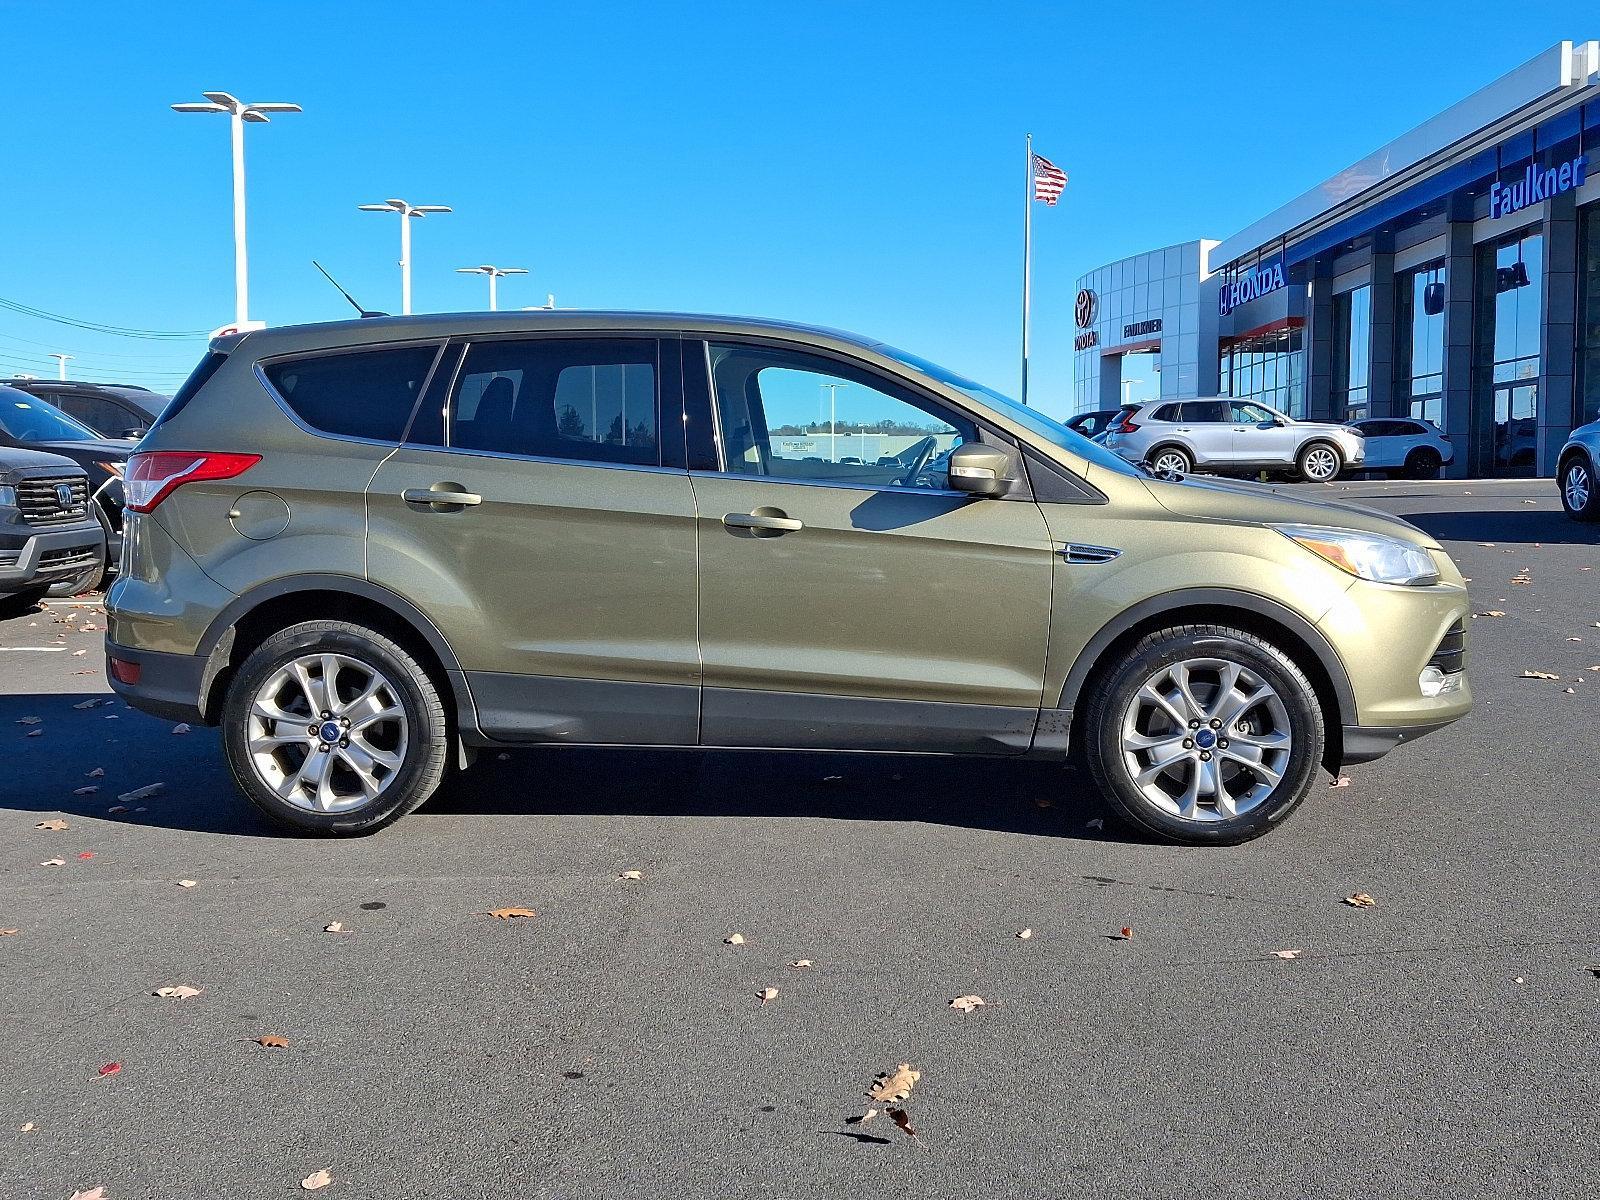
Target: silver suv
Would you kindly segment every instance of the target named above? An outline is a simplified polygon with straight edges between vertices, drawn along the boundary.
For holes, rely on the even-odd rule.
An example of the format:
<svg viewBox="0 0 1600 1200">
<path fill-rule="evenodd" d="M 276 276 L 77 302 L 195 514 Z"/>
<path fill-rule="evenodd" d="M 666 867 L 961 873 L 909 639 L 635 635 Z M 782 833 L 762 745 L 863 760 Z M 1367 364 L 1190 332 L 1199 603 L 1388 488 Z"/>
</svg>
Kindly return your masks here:
<svg viewBox="0 0 1600 1200">
<path fill-rule="evenodd" d="M 1163 472 L 1254 473 L 1263 470 L 1293 471 L 1310 482 L 1331 482 L 1347 469 L 1359 468 L 1365 459 L 1364 438 L 1358 430 L 1334 423 L 1299 421 L 1261 403 L 1224 397 L 1152 402 L 1123 408 L 1121 417 L 1110 425 L 1104 444 L 1124 459 Z"/>
</svg>

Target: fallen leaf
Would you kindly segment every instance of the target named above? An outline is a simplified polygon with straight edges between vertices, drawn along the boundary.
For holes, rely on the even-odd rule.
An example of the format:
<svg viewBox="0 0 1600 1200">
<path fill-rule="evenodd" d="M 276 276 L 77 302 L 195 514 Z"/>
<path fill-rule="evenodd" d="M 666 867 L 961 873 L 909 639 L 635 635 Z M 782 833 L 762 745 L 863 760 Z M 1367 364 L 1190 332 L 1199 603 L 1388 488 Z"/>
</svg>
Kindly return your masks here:
<svg viewBox="0 0 1600 1200">
<path fill-rule="evenodd" d="M 163 791 L 166 785 L 162 783 L 155 783 L 118 795 L 117 799 L 122 802 L 129 803 L 153 797 Z"/>
<path fill-rule="evenodd" d="M 1348 905 L 1358 907 L 1375 907 L 1375 901 L 1373 897 L 1365 892 L 1354 894 L 1346 898 L 1343 902 Z"/>
<path fill-rule="evenodd" d="M 191 730 L 191 726 L 187 723 L 179 723 L 172 728 L 171 733 L 174 735 L 179 735 L 188 734 Z"/>
<path fill-rule="evenodd" d="M 1297 959 L 1303 952 L 1298 949 L 1286 949 L 1273 952 L 1275 957 L 1282 959 Z"/>
<path fill-rule="evenodd" d="M 508 921 L 519 918 L 532 918 L 537 916 L 536 911 L 523 907 L 508 907 L 491 910 L 484 914 L 504 921 Z"/>
<path fill-rule="evenodd" d="M 20 718 L 15 723 L 25 726 L 32 726 L 42 723 L 43 718 L 35 715 L 31 715 Z"/>
<path fill-rule="evenodd" d="M 86 852 L 80 852 L 77 857 L 81 860 L 91 859 L 95 856 L 93 852 L 84 851 Z"/>
<path fill-rule="evenodd" d="M 1524 670 L 1521 675 L 1521 678 L 1527 678 L 1547 680 L 1560 680 L 1560 675 L 1547 672 L 1532 670 Z"/>
<path fill-rule="evenodd" d="M 41 863 L 40 866 L 51 867 L 59 867 L 65 865 L 65 860 L 58 858 L 53 858 Z"/>
<path fill-rule="evenodd" d="M 1130 940 L 1133 935 L 1133 930 L 1129 927 L 1123 927 L 1120 931 L 1120 936 L 1122 940 Z"/>
<path fill-rule="evenodd" d="M 901 1102 L 907 1099 L 913 1088 L 921 1077 L 921 1072 L 913 1069 L 909 1063 L 901 1063 L 894 1071 L 881 1073 L 876 1079 L 868 1091 L 869 1098 L 884 1102 Z"/>
<path fill-rule="evenodd" d="M 192 888 L 197 886 L 197 881 L 185 879 L 186 880 L 179 880 L 176 885 L 182 888 Z"/>
<path fill-rule="evenodd" d="M 41 729 L 34 729 L 27 733 L 25 736 L 29 738 L 39 737 L 42 736 L 43 730 Z"/>
<path fill-rule="evenodd" d="M 81 656 L 87 653 L 87 649 L 80 649 L 72 651 L 72 656 Z"/>
<path fill-rule="evenodd" d="M 770 1000 L 776 999 L 778 992 L 778 988 L 770 987 L 763 988 L 759 994 L 763 1006 Z"/>
<path fill-rule="evenodd" d="M 1086 823 L 1086 829 L 1099 830 L 1103 830 L 1104 826 L 1104 822 L 1103 818 L 1093 818 Z"/>
<path fill-rule="evenodd" d="M 621 880 L 643 880 L 642 872 L 635 870 L 630 870 L 622 873 L 617 877 Z"/>
<path fill-rule="evenodd" d="M 158 997 L 173 999 L 184 999 L 191 998 L 200 994 L 201 990 L 187 985 L 179 985 L 177 986 L 169 986 L 156 989 L 152 994 Z"/>
<path fill-rule="evenodd" d="M 346 932 L 341 922 L 334 922 L 325 926 L 325 932 L 334 933 Z"/>
<path fill-rule="evenodd" d="M 35 1128 L 35 1124 L 32 1122 L 26 1122 L 20 1128 L 20 1132 L 30 1132 Z"/>
<path fill-rule="evenodd" d="M 1329 788 L 1345 788 L 1350 786 L 1351 782 L 1350 777 L 1343 775 L 1339 775 L 1328 784 Z"/>
<path fill-rule="evenodd" d="M 1054 806 L 1054 801 L 1047 797 L 1040 796 L 1035 799 L 1036 808 L 1047 809 Z"/>
<path fill-rule="evenodd" d="M 877 1108 L 869 1108 L 861 1115 L 848 1118 L 846 1124 L 863 1124 L 869 1122 L 879 1114 Z"/>
<path fill-rule="evenodd" d="M 1030 940 L 1033 936 L 1033 932 L 1031 928 L 1024 928 L 1015 935 L 1018 939 L 1025 940 Z"/>
<path fill-rule="evenodd" d="M 1531 585 L 1531 577 L 1525 574 L 1520 574 L 1511 578 L 1509 582 L 1514 585 Z"/>
<path fill-rule="evenodd" d="M 950 1003 L 950 1007 L 957 1008 L 966 1013 L 973 1012 L 975 1008 L 986 1004 L 982 997 L 975 995 L 965 995 L 953 999 Z"/>
<path fill-rule="evenodd" d="M 813 965 L 812 960 L 806 959 L 792 961 L 790 965 L 792 968 L 801 969 L 811 968 Z"/>
<path fill-rule="evenodd" d="M 1474 619 L 1481 618 L 1503 618 L 1508 614 L 1502 610 L 1486 610 L 1486 611 L 1472 614 Z"/>
<path fill-rule="evenodd" d="M 74 789 L 72 794 L 79 796 L 91 795 L 96 793 L 101 789 L 96 785 L 87 785 Z"/>
<path fill-rule="evenodd" d="M 273 1048 L 289 1048 L 289 1043 L 287 1039 L 279 1035 L 263 1035 L 253 1040 L 258 1044 L 264 1047 Z"/>
<path fill-rule="evenodd" d="M 908 1115 L 903 1109 L 891 1108 L 886 1111 L 896 1125 L 909 1137 L 916 1137 L 916 1130 L 911 1126 Z"/>
<path fill-rule="evenodd" d="M 37 823 L 37 828 L 53 831 L 60 831 L 69 828 L 68 822 L 61 819 L 49 819 Z"/>
<path fill-rule="evenodd" d="M 1569 687 L 1564 689 L 1564 694 L 1575 694 L 1576 689 Z"/>
<path fill-rule="evenodd" d="M 97 767 L 86 773 L 86 777 L 93 778 L 99 778 L 105 775 L 104 767 Z"/>
<path fill-rule="evenodd" d="M 128 811 L 128 806 L 119 804 L 111 806 L 106 810 L 109 815 L 114 815 L 123 813 Z"/>
<path fill-rule="evenodd" d="M 725 944 L 736 945 L 743 945 L 745 940 L 741 933 L 733 933 L 724 939 Z"/>
<path fill-rule="evenodd" d="M 1572 636 L 1565 639 L 1569 642 L 1582 642 L 1582 637 Z"/>
<path fill-rule="evenodd" d="M 300 1185 L 304 1190 L 311 1191 L 323 1189 L 331 1184 L 333 1178 L 326 1169 L 318 1171 L 302 1180 Z"/>
<path fill-rule="evenodd" d="M 14 928 L 8 928 L 6 929 L 0 929 L 0 937 L 11 936 L 17 936 L 21 930 Z"/>
<path fill-rule="evenodd" d="M 97 697 L 80 702 L 71 706 L 76 710 L 86 710 L 95 708 L 110 702 L 107 698 Z"/>
<path fill-rule="evenodd" d="M 120 1062 L 112 1062 L 104 1065 L 100 1068 L 98 1074 L 102 1077 L 108 1077 L 119 1073 L 122 1069 Z"/>
<path fill-rule="evenodd" d="M 106 1200 L 106 1197 L 103 1185 L 84 1191 L 75 1191 L 68 1200 Z"/>
</svg>

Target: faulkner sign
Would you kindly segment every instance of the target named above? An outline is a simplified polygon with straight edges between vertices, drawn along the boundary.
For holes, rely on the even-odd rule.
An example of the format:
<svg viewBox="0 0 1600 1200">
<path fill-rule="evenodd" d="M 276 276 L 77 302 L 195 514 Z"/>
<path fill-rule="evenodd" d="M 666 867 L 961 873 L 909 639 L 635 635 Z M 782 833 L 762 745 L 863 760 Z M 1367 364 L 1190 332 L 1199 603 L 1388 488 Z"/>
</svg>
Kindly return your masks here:
<svg viewBox="0 0 1600 1200">
<path fill-rule="evenodd" d="M 1125 325 L 1123 329 L 1123 338 L 1129 338 L 1139 337 L 1162 332 L 1162 319 L 1156 318 L 1137 323 Z"/>
<path fill-rule="evenodd" d="M 1227 315 L 1235 308 L 1286 287 L 1286 280 L 1282 259 L 1274 263 L 1263 265 L 1251 274 L 1224 284 L 1219 294 L 1219 310 L 1221 315 Z"/>
<path fill-rule="evenodd" d="M 1571 160 L 1542 170 L 1531 163 L 1515 183 L 1496 183 L 1490 190 L 1490 218 L 1505 216 L 1546 200 L 1555 195 L 1583 186 L 1586 179 L 1588 160 L 1586 155 L 1579 155 Z"/>
</svg>

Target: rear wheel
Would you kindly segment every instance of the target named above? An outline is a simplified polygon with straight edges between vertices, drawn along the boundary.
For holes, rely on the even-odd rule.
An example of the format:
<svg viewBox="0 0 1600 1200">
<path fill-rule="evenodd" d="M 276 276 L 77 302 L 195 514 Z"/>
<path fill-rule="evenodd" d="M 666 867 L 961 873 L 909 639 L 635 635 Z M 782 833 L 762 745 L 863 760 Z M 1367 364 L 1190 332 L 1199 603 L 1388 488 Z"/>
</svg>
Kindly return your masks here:
<svg viewBox="0 0 1600 1200">
<path fill-rule="evenodd" d="M 235 782 L 257 808 L 278 824 L 320 834 L 368 833 L 420 806 L 436 789 L 445 771 L 449 735 L 445 709 L 434 680 L 404 647 L 370 628 L 338 621 L 310 621 L 287 628 L 267 639 L 247 658 L 228 687 L 221 714 L 224 750 Z"/>
<path fill-rule="evenodd" d="M 1600 489 L 1597 489 L 1594 466 L 1580 452 L 1563 467 L 1560 477 L 1560 483 L 1563 506 L 1568 515 L 1574 519 L 1587 522 L 1600 520 Z"/>
<path fill-rule="evenodd" d="M 1171 446 L 1161 448 L 1149 458 L 1150 468 L 1158 474 L 1170 472 L 1178 474 L 1188 474 L 1193 472 L 1193 461 L 1187 452 L 1180 447 Z"/>
<path fill-rule="evenodd" d="M 1412 451 L 1407 457 L 1405 467 L 1407 476 L 1419 479 L 1436 478 L 1442 466 L 1442 459 L 1438 451 L 1430 447 L 1423 447 Z"/>
<path fill-rule="evenodd" d="M 1276 646 L 1250 633 L 1229 627 L 1190 625 L 1162 629 L 1145 636 L 1102 677 L 1091 698 L 1085 720 L 1085 750 L 1091 774 L 1112 806 L 1132 825 L 1168 841 L 1200 845 L 1233 845 L 1260 836 L 1282 820 L 1308 794 L 1324 752 L 1325 726 L 1315 688 L 1297 665 Z"/>
<path fill-rule="evenodd" d="M 1337 478 L 1344 464 L 1337 449 L 1327 442 L 1311 442 L 1302 448 L 1297 456 L 1296 465 L 1301 476 L 1309 482 L 1318 483 L 1330 482 Z"/>
</svg>

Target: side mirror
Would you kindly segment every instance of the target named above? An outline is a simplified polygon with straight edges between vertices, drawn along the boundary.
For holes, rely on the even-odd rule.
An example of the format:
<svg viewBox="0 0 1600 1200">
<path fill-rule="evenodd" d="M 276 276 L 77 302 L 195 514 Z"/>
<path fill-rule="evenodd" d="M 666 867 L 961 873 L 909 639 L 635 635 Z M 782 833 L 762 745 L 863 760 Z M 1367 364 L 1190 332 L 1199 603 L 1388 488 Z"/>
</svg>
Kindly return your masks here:
<svg viewBox="0 0 1600 1200">
<path fill-rule="evenodd" d="M 956 446 L 950 453 L 948 463 L 949 488 L 980 498 L 998 498 L 1010 491 L 1013 481 L 1011 474 L 1012 459 L 1007 452 L 997 447 L 973 443 Z"/>
</svg>

